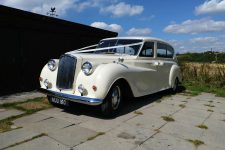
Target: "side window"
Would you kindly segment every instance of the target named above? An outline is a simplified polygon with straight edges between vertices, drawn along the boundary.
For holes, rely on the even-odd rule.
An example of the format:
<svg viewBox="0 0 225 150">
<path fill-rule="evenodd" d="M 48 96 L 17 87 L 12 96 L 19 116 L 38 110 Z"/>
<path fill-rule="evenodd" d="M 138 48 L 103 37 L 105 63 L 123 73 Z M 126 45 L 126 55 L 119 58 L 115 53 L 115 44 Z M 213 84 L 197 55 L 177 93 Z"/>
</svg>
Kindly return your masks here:
<svg viewBox="0 0 225 150">
<path fill-rule="evenodd" d="M 169 58 L 173 58 L 174 52 L 174 50 L 171 46 L 167 46 L 167 57 Z"/>
<path fill-rule="evenodd" d="M 157 57 L 162 57 L 166 58 L 167 56 L 167 52 L 166 45 L 165 44 L 157 43 Z"/>
<path fill-rule="evenodd" d="M 144 45 L 140 54 L 140 57 L 153 57 L 154 53 L 154 42 L 146 42 Z"/>
<path fill-rule="evenodd" d="M 157 43 L 157 57 L 169 58 L 173 58 L 174 52 L 174 50 L 171 46 L 160 43 Z"/>
</svg>

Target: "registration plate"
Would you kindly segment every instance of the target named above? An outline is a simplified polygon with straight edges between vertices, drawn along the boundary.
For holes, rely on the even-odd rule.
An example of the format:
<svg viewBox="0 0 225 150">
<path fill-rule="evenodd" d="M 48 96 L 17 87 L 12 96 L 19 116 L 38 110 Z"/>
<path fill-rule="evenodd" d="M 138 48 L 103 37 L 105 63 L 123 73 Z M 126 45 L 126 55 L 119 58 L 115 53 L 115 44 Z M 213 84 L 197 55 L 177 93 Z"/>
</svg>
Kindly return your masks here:
<svg viewBox="0 0 225 150">
<path fill-rule="evenodd" d="M 68 101 L 67 100 L 54 97 L 51 97 L 50 100 L 52 103 L 59 104 L 61 105 L 68 106 Z"/>
</svg>

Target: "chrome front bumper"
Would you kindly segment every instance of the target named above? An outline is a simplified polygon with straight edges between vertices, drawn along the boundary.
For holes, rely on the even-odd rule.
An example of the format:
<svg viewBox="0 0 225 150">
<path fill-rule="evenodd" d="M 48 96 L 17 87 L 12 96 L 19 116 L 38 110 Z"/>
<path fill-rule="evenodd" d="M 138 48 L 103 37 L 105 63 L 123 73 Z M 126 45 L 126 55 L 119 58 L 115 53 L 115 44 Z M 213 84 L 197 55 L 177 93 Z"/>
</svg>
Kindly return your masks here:
<svg viewBox="0 0 225 150">
<path fill-rule="evenodd" d="M 89 105 L 98 105 L 102 104 L 103 100 L 101 99 L 91 98 L 80 96 L 73 95 L 62 93 L 49 90 L 41 88 L 39 88 L 38 91 L 45 94 L 49 96 L 55 97 L 67 100 L 74 102 L 81 103 Z"/>
</svg>

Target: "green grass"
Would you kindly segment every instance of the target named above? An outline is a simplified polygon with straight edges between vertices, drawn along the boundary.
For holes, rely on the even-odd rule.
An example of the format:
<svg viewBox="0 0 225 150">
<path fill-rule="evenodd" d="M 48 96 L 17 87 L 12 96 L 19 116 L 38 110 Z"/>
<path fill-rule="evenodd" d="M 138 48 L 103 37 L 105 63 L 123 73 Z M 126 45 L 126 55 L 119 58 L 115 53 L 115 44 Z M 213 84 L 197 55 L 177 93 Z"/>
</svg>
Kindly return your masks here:
<svg viewBox="0 0 225 150">
<path fill-rule="evenodd" d="M 168 116 L 162 116 L 161 119 L 162 117 L 164 121 L 170 122 L 174 122 L 175 121 L 172 117 Z"/>
<path fill-rule="evenodd" d="M 193 144 L 197 147 L 203 144 L 204 144 L 204 142 L 200 140 L 196 139 L 195 140 L 189 139 L 186 140 L 190 142 Z"/>
<path fill-rule="evenodd" d="M 13 120 L 20 118 L 24 116 L 29 115 L 41 110 L 47 109 L 52 107 L 48 102 L 46 98 L 40 97 L 39 98 L 29 99 L 27 101 L 23 102 L 8 103 L 2 104 L 1 103 L 0 108 L 9 109 L 15 109 L 23 111 L 24 113 L 20 115 L 12 116 L 2 120 L 0 120 L 0 133 L 3 132 L 5 132 L 13 130 L 15 130 L 10 127 L 13 125 Z M 18 128 L 14 128 L 16 129 L 20 128 L 19 126 Z"/>
<path fill-rule="evenodd" d="M 203 63 L 199 64 L 187 63 L 181 62 L 181 67 L 183 80 L 182 84 L 188 91 L 195 92 L 192 94 L 199 94 L 202 92 L 214 93 L 217 96 L 225 97 L 225 79 L 224 81 L 225 75 L 225 69 L 220 65 L 222 64 L 207 64 Z"/>
<path fill-rule="evenodd" d="M 25 113 L 20 115 L 19 115 L 6 118 L 7 119 L 0 120 L 0 133 L 9 131 L 14 130 L 19 128 L 21 127 L 18 127 L 14 129 L 11 128 L 11 127 L 14 123 L 12 121 L 19 118 L 28 115 Z"/>
<path fill-rule="evenodd" d="M 32 114 L 38 111 L 42 110 L 53 107 L 49 104 L 49 103 L 46 98 L 41 97 L 37 97 L 39 98 L 29 99 L 26 101 L 22 102 L 8 103 L 2 104 L 1 103 L 0 108 L 4 108 L 8 109 L 12 108 L 23 111 L 27 114 Z"/>
<path fill-rule="evenodd" d="M 206 125 L 202 124 L 195 127 L 197 127 L 203 129 L 208 129 L 208 127 Z"/>
</svg>

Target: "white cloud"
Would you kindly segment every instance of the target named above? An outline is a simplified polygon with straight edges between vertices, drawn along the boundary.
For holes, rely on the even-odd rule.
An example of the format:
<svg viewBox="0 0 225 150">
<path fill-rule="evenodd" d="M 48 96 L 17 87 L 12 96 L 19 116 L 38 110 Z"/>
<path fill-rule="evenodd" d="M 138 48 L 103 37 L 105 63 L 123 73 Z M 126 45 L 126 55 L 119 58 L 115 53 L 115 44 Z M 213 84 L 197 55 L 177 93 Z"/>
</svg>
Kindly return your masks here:
<svg viewBox="0 0 225 150">
<path fill-rule="evenodd" d="M 65 16 L 68 10 L 72 10 L 77 12 L 81 12 L 89 8 L 94 8 L 99 9 L 100 14 L 101 13 L 108 13 L 113 15 L 114 16 L 119 17 L 128 15 L 131 16 L 139 14 L 143 12 L 144 8 L 143 6 L 126 4 L 127 3 L 121 2 L 119 4 L 118 0 L 67 0 L 0 0 L 0 4 L 7 6 L 16 8 L 41 14 L 46 15 L 47 13 L 51 8 L 52 7 L 56 7 L 56 13 L 60 16 Z"/>
<path fill-rule="evenodd" d="M 80 12 L 81 12 L 86 9 L 91 8 L 97 7 L 95 8 L 103 7 L 103 4 L 105 0 L 86 0 L 88 1 L 84 1 L 80 2 L 80 1 L 76 3 L 75 3 L 73 7 L 75 11 Z"/>
<path fill-rule="evenodd" d="M 123 2 L 121 2 L 117 4 L 113 4 L 111 5 L 106 7 L 102 7 L 100 10 L 101 13 L 107 13 L 112 14 L 112 16 L 116 17 L 120 17 L 128 15 L 128 16 L 132 16 L 140 14 L 144 11 L 144 7 L 140 5 L 133 5 L 127 4 Z"/>
<path fill-rule="evenodd" d="M 188 33 L 191 34 L 203 33 L 210 32 L 214 32 L 225 31 L 225 21 L 215 21 L 211 19 L 202 19 L 198 20 L 187 20 L 180 24 L 172 24 L 168 26 L 164 29 L 164 31 L 169 33 L 184 34 Z"/>
<path fill-rule="evenodd" d="M 24 0 L 4 0 L 0 2 L 0 4 L 24 10 L 46 15 L 46 14 L 50 9 L 52 7 L 56 7 L 57 14 L 60 15 L 64 15 L 68 9 L 70 9 L 77 0 L 53 0 L 28 0 L 30 1 Z"/>
<path fill-rule="evenodd" d="M 150 15 L 152 16 L 142 17 L 138 19 L 141 21 L 150 21 L 155 18 L 155 15 Z"/>
<path fill-rule="evenodd" d="M 191 39 L 191 42 L 194 43 L 207 43 L 205 44 L 209 43 L 213 43 L 217 41 L 219 39 L 215 37 L 197 37 L 199 38 L 195 38 Z"/>
<path fill-rule="evenodd" d="M 94 27 L 98 28 L 112 31 L 117 32 L 121 32 L 123 30 L 121 26 L 117 24 L 108 24 L 104 22 L 94 22 L 90 25 L 93 27 Z"/>
<path fill-rule="evenodd" d="M 192 52 L 199 52 L 210 51 L 212 49 L 214 51 L 221 51 L 225 52 L 225 47 L 224 42 L 225 44 L 225 39 L 216 37 L 198 37 L 187 40 L 169 40 L 169 44 L 170 42 L 174 47 L 176 51 L 177 52 L 181 53 Z"/>
<path fill-rule="evenodd" d="M 208 0 L 206 1 L 202 4 L 199 6 L 195 8 L 195 12 L 197 15 L 204 14 L 216 13 L 220 13 L 225 12 L 225 0 Z"/>
<path fill-rule="evenodd" d="M 127 33 L 128 36 L 147 36 L 151 34 L 152 30 L 148 28 L 133 28 L 129 29 L 129 31 Z"/>
</svg>

